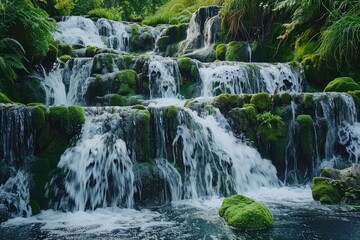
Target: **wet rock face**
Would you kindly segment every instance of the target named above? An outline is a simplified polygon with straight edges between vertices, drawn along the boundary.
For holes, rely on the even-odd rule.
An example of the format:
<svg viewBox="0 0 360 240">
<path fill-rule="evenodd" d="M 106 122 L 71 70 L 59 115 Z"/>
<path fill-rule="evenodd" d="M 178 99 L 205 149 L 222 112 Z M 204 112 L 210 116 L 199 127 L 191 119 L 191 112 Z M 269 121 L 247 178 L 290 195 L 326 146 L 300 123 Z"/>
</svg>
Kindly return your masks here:
<svg viewBox="0 0 360 240">
<path fill-rule="evenodd" d="M 1 202 L 0 207 L 0 223 L 8 220 L 10 216 L 8 209 L 5 205 L 6 204 L 2 204 Z"/>
</svg>

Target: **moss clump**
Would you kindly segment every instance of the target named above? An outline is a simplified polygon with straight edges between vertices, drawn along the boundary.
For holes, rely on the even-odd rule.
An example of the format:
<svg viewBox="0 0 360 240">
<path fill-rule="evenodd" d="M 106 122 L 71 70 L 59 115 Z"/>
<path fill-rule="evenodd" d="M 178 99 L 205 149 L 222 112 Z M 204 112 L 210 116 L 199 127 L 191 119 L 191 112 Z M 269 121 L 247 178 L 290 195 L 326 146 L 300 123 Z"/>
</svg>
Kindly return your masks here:
<svg viewBox="0 0 360 240">
<path fill-rule="evenodd" d="M 69 117 L 69 121 L 72 129 L 72 133 L 70 134 L 73 134 L 77 132 L 80 132 L 81 128 L 81 127 L 85 122 L 85 113 L 83 108 L 79 106 L 75 105 L 68 107 Z"/>
<path fill-rule="evenodd" d="M 124 106 L 125 104 L 125 97 L 122 96 L 117 94 L 112 94 L 110 97 L 109 102 L 111 107 L 112 106 Z"/>
<path fill-rule="evenodd" d="M 281 117 L 273 114 L 269 112 L 265 112 L 262 114 L 258 114 L 256 117 L 258 122 L 257 133 L 258 137 L 262 139 L 262 140 L 273 141 L 277 140 L 278 138 L 285 137 L 286 135 L 286 126 Z"/>
<path fill-rule="evenodd" d="M 243 105 L 243 101 L 240 97 L 239 95 L 229 94 L 220 94 L 220 95 L 214 98 L 211 103 L 214 107 L 219 108 L 220 111 L 224 114 L 228 113 L 232 108 L 238 107 L 242 107 Z"/>
<path fill-rule="evenodd" d="M 85 56 L 88 57 L 94 57 L 96 54 L 98 50 L 98 48 L 94 46 L 88 46 L 86 47 Z"/>
<path fill-rule="evenodd" d="M 260 93 L 252 95 L 251 100 L 250 98 L 250 103 L 255 105 L 256 107 L 259 111 L 263 111 L 267 109 L 271 106 L 271 95 L 270 97 L 269 93 L 263 92 L 261 93 Z"/>
<path fill-rule="evenodd" d="M 126 96 L 127 95 L 132 95 L 136 94 L 136 85 L 137 73 L 133 70 L 124 70 L 120 72 L 119 72 L 116 77 L 116 82 L 117 80 L 120 86 L 117 92 L 118 94 Z"/>
<path fill-rule="evenodd" d="M 274 221 L 273 216 L 269 209 L 264 205 L 242 195 L 234 195 L 230 197 L 225 198 L 219 211 L 219 215 L 224 218 L 227 223 L 231 226 L 234 227 L 250 229 L 260 229 L 269 227 L 273 225 Z"/>
<path fill-rule="evenodd" d="M 313 112 L 315 110 L 315 106 L 313 98 L 313 94 L 311 94 L 305 93 L 303 98 L 304 108 L 309 114 Z"/>
<path fill-rule="evenodd" d="M 225 56 L 225 60 L 228 61 L 249 61 L 249 53 L 247 47 L 247 45 L 240 42 L 230 42 L 228 45 L 227 50 Z"/>
<path fill-rule="evenodd" d="M 130 39 L 130 50 L 133 52 L 137 52 L 139 49 L 139 38 L 140 34 L 139 33 L 139 26 L 135 24 L 133 25 L 132 26 L 132 31 Z"/>
<path fill-rule="evenodd" d="M 52 127 L 55 127 L 61 131 L 65 132 L 67 135 L 71 136 L 78 132 L 81 128 L 80 129 L 81 125 L 85 122 L 85 114 L 83 108 L 79 106 L 72 106 L 68 107 L 62 106 L 55 106 L 50 108 L 49 115 L 49 120 Z"/>
<path fill-rule="evenodd" d="M 47 110 L 45 106 L 43 105 L 41 106 L 36 106 L 33 108 L 33 112 L 35 124 L 37 129 L 43 128 L 41 127 L 44 126 L 46 118 L 46 114 Z"/>
<path fill-rule="evenodd" d="M 64 63 L 64 64 L 69 61 L 72 57 L 69 55 L 61 55 L 63 56 L 59 57 L 59 60 L 62 62 L 60 63 Z"/>
<path fill-rule="evenodd" d="M 133 109 L 142 110 L 146 110 L 145 106 L 140 104 L 137 104 L 131 107 Z"/>
<path fill-rule="evenodd" d="M 341 199 L 342 198 L 344 193 L 340 190 L 341 188 L 341 183 L 338 181 L 323 177 L 316 177 L 314 178 L 313 179 L 313 184 L 312 188 L 311 186 L 313 199 L 322 202 L 320 203 L 329 204 L 336 204 L 340 203 Z"/>
<path fill-rule="evenodd" d="M 70 55 L 70 57 L 73 53 L 73 47 L 71 45 L 65 44 L 59 44 L 57 45 L 58 49 L 58 55 L 61 56 L 66 55 Z"/>
<path fill-rule="evenodd" d="M 311 116 L 309 115 L 299 115 L 296 119 L 296 120 L 299 125 L 300 148 L 299 150 L 300 152 L 300 156 L 301 162 L 305 165 L 307 165 L 307 163 L 311 163 L 313 154 L 313 120 Z"/>
<path fill-rule="evenodd" d="M 227 47 L 226 44 L 220 44 L 216 46 L 216 59 L 222 61 L 226 60 L 225 59 Z"/>
<path fill-rule="evenodd" d="M 288 93 L 284 93 L 280 95 L 280 98 L 283 105 L 286 105 L 291 104 L 292 96 Z"/>
<path fill-rule="evenodd" d="M 137 128 L 132 130 L 136 131 L 135 133 L 137 145 L 136 143 L 136 149 L 137 157 L 139 161 L 144 161 L 150 157 L 150 112 L 147 110 L 135 110 L 134 118 L 135 128 Z"/>
<path fill-rule="evenodd" d="M 52 44 L 50 44 L 48 48 L 48 50 L 47 54 L 44 59 L 43 58 L 42 64 L 45 69 L 51 70 L 53 67 L 55 62 L 57 61 L 58 51 L 57 47 Z"/>
<path fill-rule="evenodd" d="M 123 59 L 125 64 L 125 68 L 128 69 L 130 69 L 133 62 L 132 58 L 130 54 L 125 54 L 124 56 L 123 54 Z"/>
<path fill-rule="evenodd" d="M 360 90 L 360 85 L 353 80 L 352 78 L 348 77 L 339 77 L 341 78 L 337 78 L 332 81 L 325 87 L 324 92 L 346 92 L 351 91 Z"/>
<path fill-rule="evenodd" d="M 0 103 L 13 103 L 5 94 L 1 93 L 0 94 Z"/>
<path fill-rule="evenodd" d="M 358 113 L 360 110 L 360 92 L 359 90 L 357 91 L 349 91 L 348 94 L 351 95 L 354 101 L 357 108 Z"/>
<path fill-rule="evenodd" d="M 176 106 L 170 105 L 172 106 L 168 106 L 165 112 L 165 115 L 166 119 L 171 121 L 175 119 L 177 116 L 179 110 L 178 109 Z"/>
<path fill-rule="evenodd" d="M 181 75 L 184 79 L 184 80 L 197 81 L 197 80 L 199 77 L 199 73 L 197 65 L 195 61 L 190 58 L 186 57 L 182 58 L 180 58 L 176 61 L 178 61 L 178 64 Z"/>
<path fill-rule="evenodd" d="M 245 134 L 246 137 L 253 141 L 255 141 L 256 133 L 256 131 L 254 127 L 255 126 L 257 122 L 256 117 L 256 110 L 254 106 L 250 104 L 245 104 L 243 108 L 236 108 L 232 109 L 229 113 L 229 115 L 231 119 L 232 127 L 235 133 L 240 134 Z"/>
</svg>

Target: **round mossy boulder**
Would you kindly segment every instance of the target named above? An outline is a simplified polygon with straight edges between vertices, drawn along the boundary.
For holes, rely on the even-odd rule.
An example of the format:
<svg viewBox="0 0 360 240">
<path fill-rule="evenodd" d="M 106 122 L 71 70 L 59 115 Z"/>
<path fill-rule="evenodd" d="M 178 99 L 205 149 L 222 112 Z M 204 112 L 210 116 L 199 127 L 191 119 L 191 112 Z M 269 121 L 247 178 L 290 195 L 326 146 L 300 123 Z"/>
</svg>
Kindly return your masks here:
<svg viewBox="0 0 360 240">
<path fill-rule="evenodd" d="M 342 198 L 344 193 L 341 190 L 341 184 L 339 181 L 328 178 L 322 177 L 314 177 L 313 180 L 313 186 L 311 187 L 313 199 L 322 202 L 320 203 L 329 204 L 336 204 L 340 203 L 341 199 Z"/>
<path fill-rule="evenodd" d="M 337 78 L 332 81 L 325 87 L 324 92 L 344 92 L 351 91 L 360 90 L 360 85 L 353 80 L 352 78 L 348 77 L 339 77 L 341 78 Z"/>
<path fill-rule="evenodd" d="M 269 93 L 263 92 L 261 93 L 260 93 L 252 95 L 251 100 L 250 98 L 250 103 L 255 105 L 258 110 L 263 111 L 267 109 L 271 106 L 271 97 Z"/>
<path fill-rule="evenodd" d="M 273 215 L 270 210 L 266 206 L 247 197 L 242 195 L 234 195 L 230 197 L 225 198 L 219 211 L 219 215 L 224 218 L 229 225 L 233 227 L 249 229 L 261 229 L 269 227 L 273 225 L 274 221 Z"/>
</svg>

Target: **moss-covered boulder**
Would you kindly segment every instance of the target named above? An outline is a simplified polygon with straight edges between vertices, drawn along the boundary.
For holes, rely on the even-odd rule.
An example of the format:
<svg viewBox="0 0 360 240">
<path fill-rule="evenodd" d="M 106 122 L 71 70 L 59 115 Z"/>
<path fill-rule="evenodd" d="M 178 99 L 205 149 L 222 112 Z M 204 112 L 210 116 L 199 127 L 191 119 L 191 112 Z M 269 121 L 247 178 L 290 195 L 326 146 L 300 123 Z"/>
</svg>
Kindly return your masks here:
<svg viewBox="0 0 360 240">
<path fill-rule="evenodd" d="M 237 42 L 230 42 L 228 45 L 227 50 L 226 48 L 225 59 L 227 61 L 238 61 L 247 62 L 250 60 L 249 56 L 249 46 L 247 43 Z"/>
<path fill-rule="evenodd" d="M 220 95 L 214 98 L 213 99 L 211 102 L 212 105 L 220 110 L 223 114 L 227 114 L 231 109 L 237 107 L 241 107 L 243 106 L 243 102 L 242 97 L 241 99 L 239 95 L 231 94 L 220 94 Z"/>
<path fill-rule="evenodd" d="M 340 203 L 341 199 L 344 195 L 344 194 L 341 189 L 341 182 L 339 181 L 328 178 L 322 177 L 316 177 L 314 178 L 313 179 L 313 184 L 312 188 L 311 186 L 313 199 L 322 202 L 320 203 L 329 204 L 336 204 Z"/>
<path fill-rule="evenodd" d="M 261 112 L 262 111 L 264 111 L 270 108 L 271 104 L 271 97 L 269 93 L 263 92 L 261 93 L 260 93 L 252 95 L 251 100 L 250 98 L 250 103 L 255 105 L 257 109 Z"/>
<path fill-rule="evenodd" d="M 233 227 L 249 229 L 261 229 L 269 227 L 273 225 L 274 221 L 273 216 L 270 210 L 266 206 L 247 197 L 242 195 L 234 195 L 230 197 L 225 198 L 219 211 L 219 215 L 224 218 L 229 225 Z"/>
<path fill-rule="evenodd" d="M 216 60 L 224 61 L 225 59 L 226 52 L 227 48 L 227 45 L 225 44 L 220 44 L 216 46 Z"/>
<path fill-rule="evenodd" d="M 231 119 L 230 123 L 234 132 L 237 134 L 245 134 L 246 137 L 251 140 L 254 141 L 256 136 L 256 131 L 254 127 L 255 126 L 257 122 L 256 117 L 256 110 L 254 106 L 250 104 L 246 104 L 241 108 L 233 108 L 229 113 L 229 118 Z"/>
<path fill-rule="evenodd" d="M 304 171 L 306 167 L 311 165 L 313 153 L 314 140 L 313 139 L 314 134 L 313 121 L 312 117 L 309 115 L 299 115 L 296 119 L 296 120 L 299 125 L 299 140 L 300 138 L 299 145 L 299 167 L 303 169 Z"/>
<path fill-rule="evenodd" d="M 133 70 L 127 70 L 129 69 L 121 71 L 116 75 L 116 81 L 118 82 L 119 88 L 117 93 L 121 95 L 132 95 L 136 94 L 137 90 L 136 92 L 137 73 Z"/>
<path fill-rule="evenodd" d="M 262 114 L 258 114 L 256 117 L 258 122 L 257 133 L 258 138 L 260 138 L 263 142 L 263 140 L 268 141 L 274 141 L 278 139 L 278 138 L 285 137 L 286 135 L 286 126 L 281 117 L 270 112 L 265 112 Z"/>
<path fill-rule="evenodd" d="M 348 77 L 339 77 L 341 78 L 337 78 L 332 81 L 325 87 L 324 92 L 344 92 L 360 90 L 360 85 L 353 80 L 352 78 Z"/>
</svg>

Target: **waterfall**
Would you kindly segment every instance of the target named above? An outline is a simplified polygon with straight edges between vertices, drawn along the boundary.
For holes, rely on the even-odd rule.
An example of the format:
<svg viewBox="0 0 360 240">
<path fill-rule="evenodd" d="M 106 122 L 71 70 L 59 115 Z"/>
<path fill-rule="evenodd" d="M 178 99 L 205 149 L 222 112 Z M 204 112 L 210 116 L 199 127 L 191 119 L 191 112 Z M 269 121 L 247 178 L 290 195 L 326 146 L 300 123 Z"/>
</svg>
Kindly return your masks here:
<svg viewBox="0 0 360 240">
<path fill-rule="evenodd" d="M 63 168 L 66 174 L 65 181 L 65 188 L 66 194 L 58 204 L 58 208 L 77 210 L 94 209 L 99 207 L 116 206 L 133 207 L 133 202 L 134 186 L 133 163 L 130 157 L 124 140 L 122 112 L 118 109 L 108 108 L 89 108 L 87 111 L 87 119 L 82 130 L 81 137 L 73 147 L 68 148 L 62 156 L 58 165 L 59 167 Z"/>
<path fill-rule="evenodd" d="M 135 23 L 131 24 L 127 22 L 118 22 L 101 18 L 95 22 L 90 19 L 78 16 L 70 16 L 72 17 L 67 17 L 62 21 L 58 22 L 58 27 L 61 32 L 54 32 L 53 37 L 64 44 L 80 44 L 86 46 L 94 46 L 100 48 L 111 48 L 120 51 L 130 51 L 131 38 L 133 31 L 137 31 L 134 35 L 138 36 L 144 33 L 150 35 L 152 41 L 146 44 L 152 43 L 153 47 L 155 46 L 155 42 L 160 33 L 156 28 L 150 27 L 144 27 Z M 136 29 L 132 27 L 136 25 Z"/>
<path fill-rule="evenodd" d="M 74 58 L 66 63 L 65 67 L 61 68 L 59 66 L 49 73 L 44 72 L 44 77 L 42 83 L 43 88 L 45 89 L 46 95 L 46 105 L 72 105 L 74 104 L 85 105 L 85 101 L 84 97 L 86 93 L 88 87 L 93 64 L 93 58 Z"/>
<path fill-rule="evenodd" d="M 351 96 L 347 94 L 343 93 L 329 93 L 325 94 L 314 94 L 314 100 L 316 104 L 315 119 L 316 132 L 315 133 L 318 139 L 320 138 L 323 133 L 321 130 L 321 126 L 326 125 L 326 142 L 324 152 L 319 158 L 328 160 L 332 158 L 335 154 L 336 146 L 339 142 L 338 134 L 342 127 L 348 124 L 353 124 L 357 118 L 357 114 L 355 104 Z"/>
<path fill-rule="evenodd" d="M 148 69 L 148 73 L 150 94 L 150 98 L 173 98 L 178 97 L 180 86 L 180 81 L 179 70 L 178 66 L 177 61 L 170 58 L 165 58 L 158 56 L 151 56 Z"/>
<path fill-rule="evenodd" d="M 189 26 L 187 32 L 187 38 L 179 44 L 182 45 L 183 53 L 188 53 L 194 50 L 200 49 L 201 48 L 208 47 L 212 44 L 215 43 L 218 38 L 219 31 L 220 27 L 220 17 L 218 16 L 220 7 L 216 6 L 210 6 L 206 7 L 203 7 L 194 12 L 190 21 Z"/>
<path fill-rule="evenodd" d="M 182 198 L 182 179 L 180 174 L 172 164 L 167 160 L 158 158 L 155 161 L 157 168 L 159 168 L 161 177 L 162 177 L 167 184 L 171 194 L 171 198 L 165 196 L 166 200 L 177 201 L 181 200 Z M 167 191 L 164 192 L 167 193 Z"/>
<path fill-rule="evenodd" d="M 288 92 L 295 93 L 303 91 L 304 87 L 304 79 L 303 79 L 300 66 L 290 64 L 282 63 L 271 64 L 267 63 L 252 63 L 230 62 L 203 64 L 199 70 L 203 87 L 202 96 L 208 97 L 215 96 L 221 93 L 241 94 L 246 93 L 269 92 L 270 94 Z"/>
<path fill-rule="evenodd" d="M 35 146 L 36 133 L 32 111 L 32 107 L 26 107 L 22 105 L 6 105 L 0 104 L 0 169 L 1 173 L 0 178 L 0 204 L 3 204 L 12 216 L 22 216 L 26 217 L 31 215 L 31 209 L 29 206 L 29 196 L 28 175 L 27 171 L 28 163 L 33 157 Z"/>
</svg>

